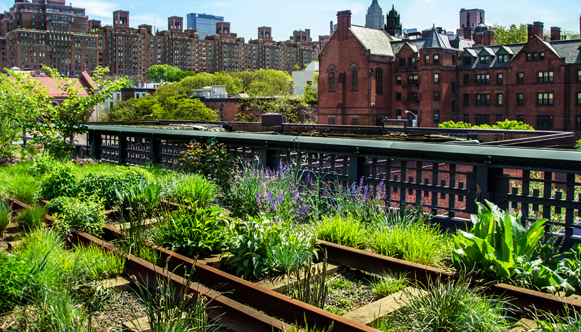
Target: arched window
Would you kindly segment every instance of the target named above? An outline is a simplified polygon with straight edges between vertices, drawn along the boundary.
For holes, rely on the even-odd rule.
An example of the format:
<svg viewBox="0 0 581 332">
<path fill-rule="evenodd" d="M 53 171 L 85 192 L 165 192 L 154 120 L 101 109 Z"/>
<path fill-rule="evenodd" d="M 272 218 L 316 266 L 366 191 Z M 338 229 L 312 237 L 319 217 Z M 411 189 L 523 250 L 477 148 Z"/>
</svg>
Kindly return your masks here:
<svg viewBox="0 0 581 332">
<path fill-rule="evenodd" d="M 381 68 L 376 68 L 376 94 L 381 95 L 383 94 L 383 69 Z"/>
<path fill-rule="evenodd" d="M 350 70 L 351 72 L 351 90 L 353 91 L 357 91 L 358 89 L 358 69 L 357 65 L 352 65 Z"/>
<path fill-rule="evenodd" d="M 329 79 L 329 92 L 335 92 L 335 86 L 336 80 L 335 69 L 334 67 L 330 67 L 328 71 Z"/>
</svg>

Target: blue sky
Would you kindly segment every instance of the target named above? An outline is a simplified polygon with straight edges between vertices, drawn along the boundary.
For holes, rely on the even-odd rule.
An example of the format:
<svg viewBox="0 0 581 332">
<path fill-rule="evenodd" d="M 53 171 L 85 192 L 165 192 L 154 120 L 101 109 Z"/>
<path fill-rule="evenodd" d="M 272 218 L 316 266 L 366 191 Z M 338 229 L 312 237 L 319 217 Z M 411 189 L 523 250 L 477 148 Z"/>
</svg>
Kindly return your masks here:
<svg viewBox="0 0 581 332">
<path fill-rule="evenodd" d="M 112 11 L 119 9 L 130 10 L 130 24 L 133 28 L 142 23 L 153 24 L 161 30 L 167 28 L 167 17 L 175 15 L 185 17 L 187 13 L 196 12 L 224 16 L 226 21 L 231 22 L 231 30 L 247 40 L 257 37 L 257 26 L 272 26 L 274 40 L 287 40 L 293 30 L 310 29 L 313 40 L 317 40 L 319 35 L 329 34 L 329 21 L 336 21 L 336 11 L 349 9 L 353 12 L 352 23 L 358 25 L 364 25 L 366 12 L 371 0 L 240 0 L 196 0 L 192 1 L 172 0 L 166 1 L 144 0 L 66 0 L 68 5 L 71 1 L 74 6 L 85 7 L 90 18 L 100 19 L 105 24 L 111 24 Z M 428 28 L 435 24 L 449 30 L 457 29 L 459 22 L 459 9 L 480 8 L 486 10 L 486 23 L 505 25 L 540 21 L 545 23 L 545 29 L 555 26 L 579 32 L 579 17 L 581 13 L 581 0 L 555 0 L 551 1 L 529 0 L 490 0 L 486 1 L 458 0 L 400 0 L 394 1 L 378 0 L 385 14 L 390 10 L 393 3 L 400 14 L 404 28 L 416 28 L 420 30 Z M 0 0 L 0 10 L 4 11 L 11 7 L 14 1 Z"/>
</svg>

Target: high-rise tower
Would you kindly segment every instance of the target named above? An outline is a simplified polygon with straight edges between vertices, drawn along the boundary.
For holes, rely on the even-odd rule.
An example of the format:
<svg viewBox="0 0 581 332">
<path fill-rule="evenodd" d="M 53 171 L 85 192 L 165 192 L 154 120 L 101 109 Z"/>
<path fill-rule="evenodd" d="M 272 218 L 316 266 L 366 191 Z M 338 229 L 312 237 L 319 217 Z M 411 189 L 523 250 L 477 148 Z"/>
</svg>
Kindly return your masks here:
<svg viewBox="0 0 581 332">
<path fill-rule="evenodd" d="M 378 0 L 373 0 L 371 5 L 368 10 L 368 12 L 366 16 L 366 25 L 364 25 L 368 28 L 379 29 L 383 29 L 384 25 L 383 16 L 383 12 L 377 1 Z"/>
<path fill-rule="evenodd" d="M 386 17 L 387 24 L 386 25 L 385 30 L 391 35 L 395 37 L 401 37 L 402 33 L 402 26 L 400 18 L 400 14 L 395 10 L 393 5 L 392 4 L 392 8 Z"/>
</svg>

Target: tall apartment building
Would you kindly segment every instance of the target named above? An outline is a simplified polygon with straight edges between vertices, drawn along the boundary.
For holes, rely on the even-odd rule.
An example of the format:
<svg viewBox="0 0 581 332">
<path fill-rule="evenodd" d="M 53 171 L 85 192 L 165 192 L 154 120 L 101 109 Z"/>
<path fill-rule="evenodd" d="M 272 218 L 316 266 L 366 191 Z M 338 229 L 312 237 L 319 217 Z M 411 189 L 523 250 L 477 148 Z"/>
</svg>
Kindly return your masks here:
<svg viewBox="0 0 581 332">
<path fill-rule="evenodd" d="M 214 35 L 216 27 L 216 23 L 224 21 L 224 17 L 206 14 L 192 13 L 187 14 L 187 29 L 196 29 L 201 39 L 209 35 Z"/>
<path fill-rule="evenodd" d="M 459 13 L 460 21 L 460 29 L 467 28 L 473 28 L 478 25 L 485 22 L 485 11 L 482 9 L 466 9 L 462 8 Z"/>
</svg>

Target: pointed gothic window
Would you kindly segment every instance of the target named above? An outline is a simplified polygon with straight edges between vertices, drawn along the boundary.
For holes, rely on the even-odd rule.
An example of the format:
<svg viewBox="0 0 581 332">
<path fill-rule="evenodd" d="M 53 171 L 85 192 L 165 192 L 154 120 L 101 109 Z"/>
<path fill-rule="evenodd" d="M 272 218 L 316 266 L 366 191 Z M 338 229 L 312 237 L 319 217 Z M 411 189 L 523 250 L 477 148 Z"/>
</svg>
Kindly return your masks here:
<svg viewBox="0 0 581 332">
<path fill-rule="evenodd" d="M 358 69 L 354 64 L 351 69 L 351 90 L 353 91 L 357 91 L 358 89 Z"/>
</svg>

